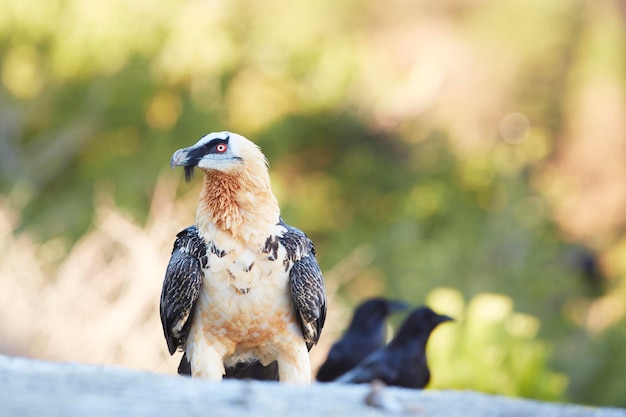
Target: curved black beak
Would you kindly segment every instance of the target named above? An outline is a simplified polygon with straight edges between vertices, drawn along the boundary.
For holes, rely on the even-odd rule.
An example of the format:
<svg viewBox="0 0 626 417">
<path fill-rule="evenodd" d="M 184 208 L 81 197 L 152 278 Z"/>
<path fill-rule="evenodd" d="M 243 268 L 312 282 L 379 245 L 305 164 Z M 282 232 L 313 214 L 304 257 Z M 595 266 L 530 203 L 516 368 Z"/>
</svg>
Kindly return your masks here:
<svg viewBox="0 0 626 417">
<path fill-rule="evenodd" d="M 188 148 L 183 148 L 185 149 L 180 149 L 175 152 L 174 153 L 171 158 L 170 163 L 171 169 L 174 170 L 176 166 L 186 166 L 188 162 Z"/>
<path fill-rule="evenodd" d="M 194 169 L 198 162 L 195 158 L 190 158 L 189 155 L 190 148 L 184 148 L 176 151 L 172 156 L 170 161 L 170 165 L 172 170 L 177 166 L 183 166 L 185 171 L 185 179 L 188 183 L 193 177 Z"/>
</svg>

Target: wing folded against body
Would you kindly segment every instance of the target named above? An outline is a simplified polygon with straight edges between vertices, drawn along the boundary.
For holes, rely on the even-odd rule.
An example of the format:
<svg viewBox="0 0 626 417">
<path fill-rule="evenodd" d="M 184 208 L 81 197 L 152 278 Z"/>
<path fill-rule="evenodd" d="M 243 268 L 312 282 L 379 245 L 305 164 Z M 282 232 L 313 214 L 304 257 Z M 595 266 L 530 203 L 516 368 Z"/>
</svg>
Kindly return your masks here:
<svg viewBox="0 0 626 417">
<path fill-rule="evenodd" d="M 291 264 L 290 277 L 290 289 L 294 306 L 308 350 L 319 340 L 326 316 L 326 295 L 322 273 L 315 257 L 315 251 L 312 241 L 300 230 L 284 223 L 281 218 L 280 224 L 288 230 L 279 240 L 285 248 L 287 253 L 286 266 Z"/>
<path fill-rule="evenodd" d="M 199 235 L 196 226 L 191 226 L 178 233 L 164 279 L 160 302 L 160 313 L 164 334 L 170 354 L 174 354 L 177 349 L 183 348 L 188 336 L 197 300 L 201 289 L 203 276 L 203 268 L 207 266 L 206 246 L 204 241 Z"/>
<path fill-rule="evenodd" d="M 371 354 L 366 358 L 355 368 L 336 379 L 336 382 L 345 383 L 351 383 L 355 384 L 368 383 L 376 379 L 381 381 L 390 386 L 399 376 L 398 367 L 402 367 L 402 361 L 398 360 L 393 363 L 389 363 L 394 360 L 390 356 L 383 348 Z M 406 362 L 403 366 L 409 366 Z"/>
</svg>

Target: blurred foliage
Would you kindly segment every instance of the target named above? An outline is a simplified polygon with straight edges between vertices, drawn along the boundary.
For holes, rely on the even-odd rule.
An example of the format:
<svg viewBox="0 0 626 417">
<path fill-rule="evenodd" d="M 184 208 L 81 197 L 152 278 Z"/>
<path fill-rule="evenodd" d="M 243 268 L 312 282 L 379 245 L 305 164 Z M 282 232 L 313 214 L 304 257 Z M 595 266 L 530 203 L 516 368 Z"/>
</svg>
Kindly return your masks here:
<svg viewBox="0 0 626 417">
<path fill-rule="evenodd" d="M 535 317 L 514 311 L 512 299 L 501 295 L 485 293 L 475 296 L 466 306 L 461 292 L 447 288 L 438 288 L 429 293 L 426 301 L 435 308 L 440 309 L 452 310 L 457 318 L 455 325 L 442 326 L 429 342 L 428 351 L 431 368 L 441 371 L 433 374 L 432 386 L 436 388 L 452 388 L 463 389 L 468 386 L 484 392 L 549 400 L 559 400 L 568 384 L 567 375 L 557 373 L 550 369 L 549 361 L 552 351 L 546 342 L 537 338 L 541 322 Z"/>
<path fill-rule="evenodd" d="M 52 0 L 44 2 L 0 0 L 0 185 L 5 210 L 12 213 L 10 246 L 25 236 L 42 245 L 31 250 L 52 278 L 80 242 L 99 230 L 93 213 L 102 210 L 101 195 L 111 195 L 116 205 L 142 224 L 155 205 L 154 192 L 158 175 L 181 176 L 167 172 L 170 154 L 210 131 L 233 130 L 258 142 L 270 161 L 272 181 L 286 220 L 307 232 L 315 241 L 319 257 L 337 304 L 352 305 L 367 296 L 381 293 L 420 304 L 433 288 L 455 288 L 459 302 L 436 304 L 442 313 L 456 314 L 465 320 L 440 331 L 449 333 L 436 362 L 443 376 L 436 385 L 555 400 L 625 406 L 623 381 L 626 280 L 625 220 L 626 182 L 625 5 L 623 1 L 520 0 L 506 1 L 434 0 L 377 2 L 166 0 L 152 1 Z M 178 194 L 193 215 L 199 183 L 178 185 Z M 1 279 L 17 280 L 20 270 L 6 270 Z M 504 305 L 495 316 L 484 305 Z"/>
</svg>

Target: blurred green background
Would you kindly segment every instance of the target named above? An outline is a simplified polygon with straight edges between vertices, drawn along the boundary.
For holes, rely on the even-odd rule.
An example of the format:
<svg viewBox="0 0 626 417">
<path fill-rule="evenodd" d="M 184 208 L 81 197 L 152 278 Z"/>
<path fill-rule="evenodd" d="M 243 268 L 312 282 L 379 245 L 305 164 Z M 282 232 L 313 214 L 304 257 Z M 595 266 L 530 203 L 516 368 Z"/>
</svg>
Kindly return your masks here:
<svg viewBox="0 0 626 417">
<path fill-rule="evenodd" d="M 185 184 L 168 168 L 171 154 L 211 131 L 232 130 L 258 142 L 270 162 L 273 185 L 286 221 L 305 231 L 313 239 L 329 290 L 331 315 L 314 361 L 319 362 L 348 319 L 351 307 L 365 297 L 380 294 L 418 304 L 427 303 L 459 320 L 436 331 L 429 347 L 434 388 L 471 389 L 514 396 L 626 407 L 626 236 L 626 1 L 540 0 L 293 1 L 145 0 L 0 0 L 0 282 L 0 352 L 61 360 L 79 360 L 159 370 L 167 358 L 156 311 L 162 276 L 175 233 L 192 222 L 200 181 Z M 142 325 L 149 336 L 134 338 Z"/>
</svg>

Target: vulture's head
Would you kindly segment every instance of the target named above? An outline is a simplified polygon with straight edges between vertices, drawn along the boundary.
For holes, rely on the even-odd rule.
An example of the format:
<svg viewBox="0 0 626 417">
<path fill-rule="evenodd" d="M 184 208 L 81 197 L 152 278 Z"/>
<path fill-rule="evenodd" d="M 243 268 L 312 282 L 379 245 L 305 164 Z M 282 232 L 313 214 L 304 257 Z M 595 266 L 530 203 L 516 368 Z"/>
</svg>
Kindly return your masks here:
<svg viewBox="0 0 626 417">
<path fill-rule="evenodd" d="M 173 170 L 176 166 L 184 166 L 186 180 L 190 181 L 196 167 L 205 171 L 219 171 L 226 174 L 231 174 L 246 170 L 253 174 L 267 171 L 267 162 L 259 147 L 241 135 L 229 132 L 214 132 L 204 136 L 192 146 L 178 150 L 173 154 L 170 162 Z"/>
<path fill-rule="evenodd" d="M 271 190 L 267 161 L 265 157 L 258 146 L 241 135 L 229 132 L 215 132 L 204 136 L 192 146 L 178 150 L 171 157 L 171 167 L 184 166 L 186 180 L 190 181 L 196 167 L 204 172 L 204 185 L 200 194 L 196 218 L 196 222 L 201 233 L 208 233 L 214 225 L 248 242 L 262 243 L 279 220 L 280 212 L 277 201 Z"/>
</svg>

